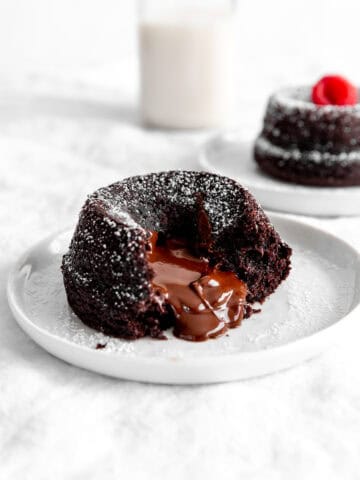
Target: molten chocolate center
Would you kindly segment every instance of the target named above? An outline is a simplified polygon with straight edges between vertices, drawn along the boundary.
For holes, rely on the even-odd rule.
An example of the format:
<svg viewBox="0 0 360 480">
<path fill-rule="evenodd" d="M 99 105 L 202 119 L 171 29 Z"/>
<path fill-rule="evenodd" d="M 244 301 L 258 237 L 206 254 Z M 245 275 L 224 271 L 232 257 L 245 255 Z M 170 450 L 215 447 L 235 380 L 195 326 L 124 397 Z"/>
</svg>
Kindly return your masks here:
<svg viewBox="0 0 360 480">
<path fill-rule="evenodd" d="M 151 251 L 148 258 L 151 267 L 154 272 L 153 284 L 167 299 L 174 311 L 176 320 L 174 330 L 176 336 L 183 339 L 193 341 L 203 341 L 225 333 L 228 329 L 239 325 L 244 315 L 244 308 L 247 291 L 246 284 L 237 278 L 234 273 L 221 271 L 210 266 L 207 259 L 194 257 L 184 245 L 177 241 L 168 241 L 163 245 L 157 245 L 157 233 L 153 233 L 151 239 Z"/>
</svg>

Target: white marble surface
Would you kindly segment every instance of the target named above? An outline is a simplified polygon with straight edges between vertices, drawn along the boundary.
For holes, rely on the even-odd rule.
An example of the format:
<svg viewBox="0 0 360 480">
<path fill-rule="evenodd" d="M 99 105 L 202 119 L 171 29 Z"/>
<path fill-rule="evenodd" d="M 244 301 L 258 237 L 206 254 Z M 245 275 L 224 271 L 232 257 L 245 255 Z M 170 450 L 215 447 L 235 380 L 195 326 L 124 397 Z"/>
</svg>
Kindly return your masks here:
<svg viewBox="0 0 360 480">
<path fill-rule="evenodd" d="M 142 130 L 138 123 L 135 108 L 135 62 L 131 61 L 133 26 L 115 9 L 128 2 L 85 0 L 77 2 L 63 1 L 60 6 L 50 8 L 45 0 L 18 2 L 4 0 L 0 5 L 0 72 L 8 72 L 0 77 L 0 409 L 0 478 L 14 480 L 150 479 L 240 479 L 247 480 L 360 479 L 360 415 L 359 348 L 360 326 L 346 341 L 315 359 L 291 370 L 249 381 L 203 387 L 176 387 L 139 384 L 106 378 L 68 365 L 52 357 L 37 346 L 18 328 L 8 308 L 5 293 L 6 278 L 11 265 L 22 251 L 47 234 L 73 224 L 86 194 L 125 175 L 175 167 L 192 168 L 197 148 L 207 135 L 181 134 Z M 337 0 L 312 1 L 310 17 L 308 2 L 243 0 L 241 25 L 242 45 L 242 65 L 249 65 L 241 79 L 241 114 L 238 127 L 251 134 L 256 131 L 266 94 L 278 84 L 311 81 L 325 71 L 333 69 L 350 74 L 359 82 L 357 63 L 351 60 L 357 53 L 358 0 L 344 0 L 340 11 Z M 339 234 L 360 250 L 360 218 L 305 219 Z M 105 22 L 106 17 L 110 23 L 106 42 L 96 21 Z M 87 6 L 81 40 L 76 25 Z M 341 35 L 331 35 L 335 23 L 352 26 L 343 29 Z M 32 75 L 14 74 L 21 68 L 32 69 Z M 86 48 L 96 35 L 96 47 Z M 292 35 L 296 16 L 296 35 Z M 259 15 L 260 7 L 268 10 Z M 48 18 L 41 17 L 45 8 Z"/>
</svg>

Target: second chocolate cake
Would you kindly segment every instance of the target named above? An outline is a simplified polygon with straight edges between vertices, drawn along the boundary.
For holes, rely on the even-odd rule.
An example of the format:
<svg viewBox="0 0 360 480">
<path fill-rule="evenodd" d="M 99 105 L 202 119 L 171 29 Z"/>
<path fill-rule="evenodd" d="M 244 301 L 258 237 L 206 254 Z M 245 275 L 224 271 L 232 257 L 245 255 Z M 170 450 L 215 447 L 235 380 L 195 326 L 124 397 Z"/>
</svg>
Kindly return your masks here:
<svg viewBox="0 0 360 480">
<path fill-rule="evenodd" d="M 254 156 L 258 165 L 266 174 L 288 182 L 309 185 L 335 187 L 360 185 L 360 103 L 342 105 L 328 104 L 317 105 L 311 98 L 311 87 L 281 89 L 270 97 L 267 107 L 262 131 L 255 143 Z"/>
<path fill-rule="evenodd" d="M 123 338 L 134 339 L 149 335 L 156 338 L 164 338 L 163 330 L 173 326 L 175 335 L 183 339 L 199 341 L 215 337 L 240 324 L 242 319 L 251 314 L 253 302 L 263 302 L 289 274 L 291 249 L 283 242 L 263 211 L 249 192 L 233 180 L 213 174 L 199 172 L 173 171 L 128 178 L 97 191 L 88 198 L 82 210 L 68 253 L 64 256 L 62 267 L 67 296 L 70 306 L 84 323 L 107 334 Z"/>
</svg>

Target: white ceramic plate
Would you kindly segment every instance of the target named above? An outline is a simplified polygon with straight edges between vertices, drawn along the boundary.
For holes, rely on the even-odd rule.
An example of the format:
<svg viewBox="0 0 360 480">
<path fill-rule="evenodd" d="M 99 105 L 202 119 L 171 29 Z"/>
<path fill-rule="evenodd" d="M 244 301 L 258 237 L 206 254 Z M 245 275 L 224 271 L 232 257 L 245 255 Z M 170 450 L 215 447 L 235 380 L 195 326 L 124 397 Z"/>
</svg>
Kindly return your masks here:
<svg viewBox="0 0 360 480">
<path fill-rule="evenodd" d="M 284 238 L 293 248 L 293 267 L 289 277 L 262 307 L 262 312 L 244 321 L 241 327 L 230 331 L 229 335 L 202 343 L 188 342 L 174 338 L 169 330 L 167 341 L 148 339 L 125 341 L 108 337 L 85 326 L 70 310 L 66 301 L 60 268 L 62 254 L 67 250 L 71 235 L 69 231 L 48 238 L 36 245 L 21 258 L 11 272 L 8 284 L 8 297 L 10 306 L 19 324 L 32 339 L 52 354 L 72 364 L 98 372 L 120 378 L 152 382 L 179 384 L 184 383 L 203 383 L 236 380 L 265 374 L 289 367 L 317 354 L 327 347 L 352 325 L 355 310 L 360 303 L 360 255 L 347 244 L 332 235 L 298 222 L 276 214 L 271 217 L 274 224 Z M 106 345 L 103 349 L 96 349 L 97 344 Z"/>
<path fill-rule="evenodd" d="M 254 195 L 264 208 L 298 214 L 322 216 L 360 215 L 360 187 L 352 187 L 336 188 L 301 186 L 280 181 L 263 174 L 258 168 L 253 158 L 253 142 L 243 140 L 235 133 L 228 133 L 217 136 L 206 143 L 200 154 L 200 164 L 203 169 L 233 178 L 248 188 Z"/>
</svg>

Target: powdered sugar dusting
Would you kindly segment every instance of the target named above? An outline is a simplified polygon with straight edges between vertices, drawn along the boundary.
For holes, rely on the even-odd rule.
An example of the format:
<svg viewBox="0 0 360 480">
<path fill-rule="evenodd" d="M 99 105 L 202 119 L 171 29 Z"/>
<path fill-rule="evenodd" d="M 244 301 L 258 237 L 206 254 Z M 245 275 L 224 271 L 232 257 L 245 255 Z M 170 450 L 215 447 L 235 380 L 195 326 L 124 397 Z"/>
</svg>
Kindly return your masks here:
<svg viewBox="0 0 360 480">
<path fill-rule="evenodd" d="M 286 161 L 286 160 L 301 161 L 307 160 L 316 163 L 323 163 L 328 164 L 335 163 L 339 163 L 346 165 L 347 163 L 360 162 L 360 150 L 356 150 L 349 152 L 342 152 L 338 154 L 334 154 L 327 152 L 321 152 L 317 150 L 312 150 L 304 152 L 296 148 L 283 148 L 274 144 L 263 136 L 261 136 L 256 140 L 255 147 L 260 154 L 274 156 Z"/>
<path fill-rule="evenodd" d="M 234 181 L 225 177 L 220 178 L 210 173 L 183 171 L 173 171 L 133 177 L 101 189 L 89 197 L 90 202 L 103 202 L 109 214 L 121 219 L 128 226 L 134 228 L 141 226 L 147 228 L 146 220 L 152 219 L 154 223 L 151 228 L 161 228 L 160 221 L 155 217 L 160 216 L 158 211 L 165 207 L 164 200 L 169 205 L 175 205 L 179 207 L 193 207 L 196 200 L 196 193 L 203 195 L 205 208 L 211 220 L 214 233 L 233 223 L 236 219 L 236 214 L 242 211 L 246 205 L 246 198 L 243 194 L 246 190 Z"/>
<path fill-rule="evenodd" d="M 113 205 L 108 211 L 108 213 L 110 217 L 114 217 L 115 221 L 108 217 L 105 217 L 104 220 L 112 227 L 114 227 L 119 223 L 130 228 L 133 228 L 142 229 L 138 223 L 134 221 L 134 219 L 126 212 L 120 208 L 116 205 Z"/>
<path fill-rule="evenodd" d="M 292 87 L 282 89 L 276 92 L 270 97 L 269 104 L 270 106 L 279 106 L 290 114 L 295 110 L 307 110 L 312 112 L 320 119 L 325 113 L 325 115 L 329 113 L 341 115 L 346 112 L 360 116 L 360 104 L 340 106 L 334 105 L 327 105 L 321 106 L 314 104 L 311 100 L 311 87 L 307 86 L 301 86 L 296 88 Z M 359 92 L 359 98 L 360 96 L 360 90 Z"/>
</svg>

